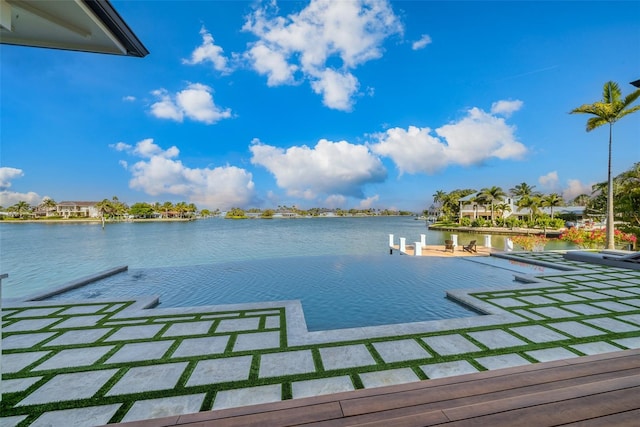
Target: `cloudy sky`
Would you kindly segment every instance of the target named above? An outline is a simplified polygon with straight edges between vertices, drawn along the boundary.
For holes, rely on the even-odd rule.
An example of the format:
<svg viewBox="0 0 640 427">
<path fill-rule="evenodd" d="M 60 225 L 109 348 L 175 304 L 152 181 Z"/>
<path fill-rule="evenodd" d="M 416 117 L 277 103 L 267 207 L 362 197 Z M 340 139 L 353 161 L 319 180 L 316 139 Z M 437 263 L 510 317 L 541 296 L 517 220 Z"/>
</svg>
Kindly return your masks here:
<svg viewBox="0 0 640 427">
<path fill-rule="evenodd" d="M 45 196 L 57 200 L 100 200 L 115 196 L 126 202 L 186 201 L 208 209 L 291 206 L 357 208 L 393 208 L 420 211 L 430 206 L 435 191 L 498 186 L 508 189 L 523 181 L 544 192 L 559 192 L 569 199 L 590 191 L 591 184 L 606 180 L 608 129 L 585 132 L 587 116 L 567 114 L 575 107 L 600 100 L 605 81 L 618 81 L 624 96 L 635 89 L 628 83 L 640 78 L 640 2 L 454 2 L 345 0 L 268 2 L 216 1 L 112 1 L 113 5 L 151 53 L 145 59 L 1 45 L 1 108 L 0 206 L 9 206 L 22 200 L 36 206 Z M 614 126 L 613 173 L 618 174 L 640 160 L 640 113 L 625 118 Z"/>
</svg>

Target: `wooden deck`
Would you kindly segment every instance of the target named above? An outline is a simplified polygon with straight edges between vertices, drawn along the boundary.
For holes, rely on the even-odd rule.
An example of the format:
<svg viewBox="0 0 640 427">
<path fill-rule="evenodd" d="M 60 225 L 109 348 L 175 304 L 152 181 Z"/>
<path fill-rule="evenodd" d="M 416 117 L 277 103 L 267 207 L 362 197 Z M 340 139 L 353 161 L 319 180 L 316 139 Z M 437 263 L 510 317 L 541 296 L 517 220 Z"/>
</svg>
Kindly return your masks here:
<svg viewBox="0 0 640 427">
<path fill-rule="evenodd" d="M 449 250 L 445 251 L 445 245 L 426 245 L 421 247 L 421 256 L 428 257 L 463 257 L 484 256 L 488 256 L 494 252 L 503 252 L 493 248 L 489 248 L 482 246 L 476 246 L 476 252 L 463 251 L 462 246 L 457 246 L 453 252 Z M 414 244 L 407 244 L 404 253 L 400 252 L 400 245 L 395 245 L 389 247 L 395 253 L 400 253 L 411 256 L 415 256 L 415 251 Z"/>
<path fill-rule="evenodd" d="M 582 426 L 640 426 L 640 349 L 636 349 L 503 369 L 419 382 L 281 402 L 185 415 L 123 424 L 129 427 L 136 426 L 229 427 L 234 426 L 294 426 L 298 425 L 335 427 L 340 426 L 398 427 L 409 426 L 555 426 L 559 425 Z"/>
</svg>

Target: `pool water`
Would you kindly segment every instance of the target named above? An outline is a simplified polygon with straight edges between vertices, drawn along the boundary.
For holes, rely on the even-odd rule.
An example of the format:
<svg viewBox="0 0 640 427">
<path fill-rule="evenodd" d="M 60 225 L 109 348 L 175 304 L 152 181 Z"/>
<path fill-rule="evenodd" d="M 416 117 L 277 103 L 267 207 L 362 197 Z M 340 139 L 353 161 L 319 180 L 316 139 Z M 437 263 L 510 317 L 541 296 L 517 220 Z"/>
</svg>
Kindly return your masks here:
<svg viewBox="0 0 640 427">
<path fill-rule="evenodd" d="M 56 296 L 55 299 L 132 297 L 146 295 L 160 295 L 160 307 L 177 307 L 293 300 L 301 300 L 308 329 L 312 331 L 371 326 L 474 316 L 479 314 L 446 298 L 446 290 L 466 288 L 485 288 L 514 283 L 514 272 L 506 269 L 458 258 L 417 257 L 381 255 L 368 256 L 348 255 L 334 255 L 241 261 L 195 266 L 133 269 Z"/>
</svg>

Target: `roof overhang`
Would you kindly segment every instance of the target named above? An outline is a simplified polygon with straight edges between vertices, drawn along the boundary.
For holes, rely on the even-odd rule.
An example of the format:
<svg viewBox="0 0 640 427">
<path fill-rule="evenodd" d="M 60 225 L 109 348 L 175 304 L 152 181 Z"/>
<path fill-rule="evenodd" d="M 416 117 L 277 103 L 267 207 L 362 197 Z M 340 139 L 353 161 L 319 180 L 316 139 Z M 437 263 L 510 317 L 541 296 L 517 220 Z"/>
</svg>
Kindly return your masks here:
<svg viewBox="0 0 640 427">
<path fill-rule="evenodd" d="M 632 82 L 631 83 L 632 85 L 638 88 L 640 88 L 640 79 Z"/>
<path fill-rule="evenodd" d="M 0 0 L 0 43 L 8 44 L 80 51 L 140 57 L 146 56 L 149 52 L 109 2 L 104 0 Z"/>
</svg>

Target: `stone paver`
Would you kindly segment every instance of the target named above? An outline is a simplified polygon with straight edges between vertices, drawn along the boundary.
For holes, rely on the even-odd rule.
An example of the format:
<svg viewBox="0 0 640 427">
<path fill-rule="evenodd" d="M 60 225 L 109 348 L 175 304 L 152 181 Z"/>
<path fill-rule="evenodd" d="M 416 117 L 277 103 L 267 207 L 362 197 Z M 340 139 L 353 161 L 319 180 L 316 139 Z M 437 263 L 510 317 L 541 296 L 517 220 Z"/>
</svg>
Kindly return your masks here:
<svg viewBox="0 0 640 427">
<path fill-rule="evenodd" d="M 293 398 L 301 398 L 350 391 L 355 389 L 349 376 L 340 376 L 338 377 L 331 377 L 304 381 L 292 382 L 292 392 Z"/>
<path fill-rule="evenodd" d="M 49 427 L 54 426 L 77 427 L 81 427 L 101 425 L 108 423 L 111 418 L 122 404 L 112 404 L 110 405 L 97 406 L 82 408 L 78 408 L 45 412 L 30 425 L 32 427 Z"/>
<path fill-rule="evenodd" d="M 55 329 L 68 329 L 81 327 L 85 327 L 96 326 L 98 322 L 108 315 L 85 315 L 83 316 L 75 316 L 65 320 L 54 326 Z"/>
<path fill-rule="evenodd" d="M 614 301 L 603 301 L 599 302 L 595 302 L 591 304 L 607 309 L 611 311 L 618 312 L 622 312 L 633 311 L 638 310 L 636 306 L 619 303 Z"/>
<path fill-rule="evenodd" d="M 36 331 L 47 327 L 61 320 L 60 318 L 43 318 L 39 319 L 28 319 L 20 320 L 8 326 L 3 327 L 2 333 L 17 332 Z"/>
<path fill-rule="evenodd" d="M 155 342 L 147 342 L 126 344 L 104 363 L 119 363 L 150 360 L 162 358 L 169 348 L 173 343 L 173 341 L 159 341 Z"/>
<path fill-rule="evenodd" d="M 557 302 L 553 300 L 539 295 L 533 295 L 531 296 L 524 296 L 518 297 L 522 300 L 525 301 L 530 304 L 536 305 L 551 304 Z"/>
<path fill-rule="evenodd" d="M 257 330 L 259 326 L 260 317 L 251 317 L 249 318 L 245 318 L 231 319 L 221 320 L 215 331 L 217 333 L 223 333 L 240 331 Z"/>
<path fill-rule="evenodd" d="M 578 355 L 564 348 L 553 348 L 537 350 L 530 351 L 524 352 L 529 356 L 541 362 L 560 360 L 571 358 L 579 357 Z"/>
<path fill-rule="evenodd" d="M 266 319 L 265 324 L 265 328 L 270 329 L 279 328 L 280 326 L 280 317 L 278 316 L 268 316 Z"/>
<path fill-rule="evenodd" d="M 187 381 L 186 386 L 194 386 L 198 385 L 222 383 L 226 382 L 248 380 L 253 357 L 251 356 L 239 356 L 226 358 L 205 360 L 197 362 L 196 366 L 190 377 Z"/>
<path fill-rule="evenodd" d="M 506 354 L 504 355 L 490 356 L 475 358 L 476 361 L 487 369 L 491 370 L 524 365 L 530 364 L 530 362 L 517 354 Z"/>
<path fill-rule="evenodd" d="M 575 292 L 575 295 L 579 296 L 585 299 L 594 300 L 601 300 L 609 298 L 607 295 L 592 291 L 578 291 L 580 292 Z"/>
<path fill-rule="evenodd" d="M 265 354 L 260 357 L 260 364 L 259 377 L 264 378 L 315 372 L 315 366 L 311 350 L 299 350 L 286 352 Z"/>
<path fill-rule="evenodd" d="M 68 400 L 73 400 L 92 397 L 117 371 L 117 369 L 107 369 L 94 371 L 63 374 L 56 375 L 46 383 L 38 388 L 15 406 L 33 405 Z"/>
<path fill-rule="evenodd" d="M 72 306 L 67 308 L 58 314 L 62 315 L 68 315 L 87 314 L 91 314 L 96 313 L 106 307 L 106 305 L 101 304 L 99 305 L 84 305 Z"/>
<path fill-rule="evenodd" d="M 1 360 L 1 369 L 2 373 L 15 373 L 34 363 L 50 353 L 49 351 L 38 351 L 36 352 L 10 354 L 3 354 Z"/>
<path fill-rule="evenodd" d="M 95 329 L 73 330 L 64 332 L 56 338 L 46 343 L 46 346 L 63 346 L 92 343 L 98 340 L 112 330 L 111 328 L 93 328 Z"/>
<path fill-rule="evenodd" d="M 214 336 L 212 337 L 205 337 L 184 339 L 173 353 L 172 357 L 187 357 L 223 353 L 225 350 L 230 336 Z"/>
<path fill-rule="evenodd" d="M 589 304 L 572 304 L 563 306 L 563 308 L 585 315 L 592 315 L 608 313 L 608 311 L 601 308 L 596 307 Z"/>
<path fill-rule="evenodd" d="M 420 381 L 419 377 L 409 368 L 400 368 L 391 370 L 379 371 L 359 374 L 361 380 L 365 388 L 371 388 L 390 385 L 401 384 Z"/>
<path fill-rule="evenodd" d="M 4 379 L 2 381 L 2 392 L 3 394 L 16 392 L 23 391 L 27 389 L 34 384 L 39 381 L 43 377 L 25 377 L 27 378 L 11 379 L 10 380 Z"/>
<path fill-rule="evenodd" d="M 233 350 L 237 352 L 242 351 L 259 350 L 261 349 L 276 348 L 280 347 L 280 331 L 272 331 L 270 332 L 264 332 L 241 334 L 237 336 Z"/>
<path fill-rule="evenodd" d="M 633 314 L 631 315 L 618 316 L 620 317 L 618 318 L 624 321 L 633 323 L 637 325 L 640 325 L 640 314 Z"/>
<path fill-rule="evenodd" d="M 530 310 L 549 318 L 556 319 L 571 317 L 575 317 L 574 313 L 567 311 L 557 307 L 542 307 L 538 308 L 531 308 Z"/>
<path fill-rule="evenodd" d="M 427 365 L 423 365 L 420 367 L 427 377 L 431 379 L 440 378 L 464 374 L 473 373 L 477 372 L 477 369 L 466 360 L 458 360 L 460 361 L 455 361 L 439 363 Z"/>
<path fill-rule="evenodd" d="M 115 347 L 113 346 L 99 346 L 95 347 L 63 350 L 32 369 L 36 371 L 54 369 L 66 368 L 92 365 Z"/>
<path fill-rule="evenodd" d="M 512 298 L 494 298 L 496 299 L 491 299 L 487 301 L 498 306 L 506 308 L 527 306 L 528 304 L 526 302 L 522 301 Z"/>
<path fill-rule="evenodd" d="M 640 337 L 632 337 L 630 338 L 616 339 L 612 341 L 622 346 L 629 349 L 635 349 L 640 348 Z"/>
<path fill-rule="evenodd" d="M 566 339 L 570 338 L 565 335 L 559 333 L 540 325 L 533 325 L 529 326 L 525 326 L 508 328 L 512 331 L 522 336 L 535 343 L 539 343 L 557 341 Z"/>
<path fill-rule="evenodd" d="M 547 295 L 551 298 L 564 302 L 569 302 L 582 301 L 585 299 L 584 298 L 568 293 L 555 293 Z"/>
<path fill-rule="evenodd" d="M 357 367 L 362 366 L 375 365 L 376 363 L 372 356 L 367 349 L 365 345 L 359 344 L 361 345 L 353 345 L 321 348 L 319 350 L 325 370 L 332 370 Z"/>
<path fill-rule="evenodd" d="M 19 416 L 1 417 L 0 420 L 0 424 L 4 427 L 15 427 L 19 425 L 23 420 L 27 418 L 27 415 L 17 415 Z"/>
<path fill-rule="evenodd" d="M 187 395 L 153 399 L 139 400 L 134 403 L 131 408 L 123 418 L 121 422 L 128 422 L 166 417 L 192 413 L 199 412 L 205 396 L 204 392 L 199 394 Z"/>
<path fill-rule="evenodd" d="M 61 310 L 63 307 L 46 307 L 44 308 L 30 308 L 16 313 L 10 316 L 12 318 L 40 317 L 48 316 Z"/>
<path fill-rule="evenodd" d="M 107 341 L 125 341 L 141 339 L 146 339 L 153 338 L 164 326 L 160 324 L 152 324 L 150 325 L 126 326 L 122 327 L 109 337 L 104 340 Z"/>
<path fill-rule="evenodd" d="M 601 335 L 605 333 L 605 332 L 596 329 L 575 321 L 568 321 L 564 322 L 550 323 L 547 325 L 561 331 L 571 336 L 580 338 Z"/>
<path fill-rule="evenodd" d="M 571 347 L 577 350 L 586 355 L 591 355 L 604 353 L 611 352 L 620 351 L 620 348 L 606 342 L 599 341 L 601 342 L 593 342 L 581 344 L 571 345 Z"/>
<path fill-rule="evenodd" d="M 17 334 L 2 338 L 2 350 L 16 349 L 31 348 L 35 346 L 48 338 L 49 338 L 56 334 L 52 332 L 44 332 L 41 333 Z M 3 336 L 6 331 L 3 330 Z"/>
<path fill-rule="evenodd" d="M 198 322 L 193 322 L 175 323 L 170 326 L 162 335 L 164 337 L 187 336 L 188 335 L 200 335 L 207 334 L 213 323 L 213 321 L 202 321 Z"/>
<path fill-rule="evenodd" d="M 609 318 L 596 318 L 592 319 L 587 319 L 583 321 L 589 324 L 609 331 L 618 333 L 634 331 L 640 330 L 638 327 L 615 319 Z"/>
<path fill-rule="evenodd" d="M 453 335 L 446 335 L 431 337 L 427 337 L 422 339 L 427 345 L 440 355 L 450 355 L 468 353 L 482 350 L 462 336 L 457 334 Z"/>
<path fill-rule="evenodd" d="M 106 396 L 112 396 L 116 395 L 170 389 L 174 388 L 181 375 L 187 366 L 188 362 L 180 362 L 178 363 L 171 363 L 130 368 L 124 375 L 106 394 Z"/>
<path fill-rule="evenodd" d="M 502 330 L 486 330 L 488 331 L 471 332 L 467 334 L 490 349 L 496 349 L 526 345 L 527 343 Z"/>
<path fill-rule="evenodd" d="M 379 342 L 373 343 L 373 346 L 380 355 L 383 360 L 388 363 L 428 358 L 432 357 L 422 346 L 412 339 L 408 339 L 406 340 Z"/>
<path fill-rule="evenodd" d="M 269 385 L 246 388 L 222 391 L 219 391 L 216 395 L 212 409 L 220 409 L 243 406 L 256 404 L 276 402 L 282 400 L 282 389 L 280 384 Z"/>
</svg>

